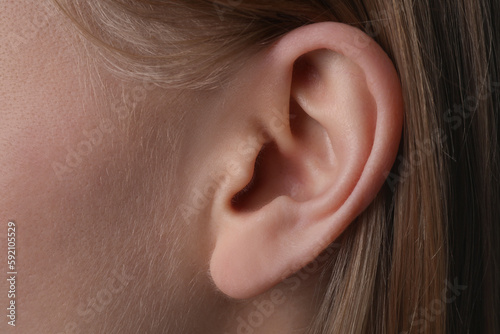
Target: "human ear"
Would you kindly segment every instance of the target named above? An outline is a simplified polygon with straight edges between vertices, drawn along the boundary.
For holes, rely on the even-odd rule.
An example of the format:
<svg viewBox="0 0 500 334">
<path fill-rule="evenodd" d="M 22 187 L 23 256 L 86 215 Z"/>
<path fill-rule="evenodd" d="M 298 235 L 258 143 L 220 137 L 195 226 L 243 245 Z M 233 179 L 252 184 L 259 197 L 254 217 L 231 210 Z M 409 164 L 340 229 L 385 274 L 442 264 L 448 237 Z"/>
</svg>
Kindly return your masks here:
<svg viewBox="0 0 500 334">
<path fill-rule="evenodd" d="M 216 286 L 224 293 L 233 298 L 250 298 L 267 290 L 311 261 L 343 232 L 346 228 L 372 201 L 384 183 L 386 171 L 391 169 L 399 146 L 403 114 L 400 82 L 393 64 L 378 44 L 361 31 L 345 24 L 328 22 L 314 24 L 299 28 L 284 36 L 263 52 L 251 57 L 246 68 L 235 75 L 235 84 L 229 91 L 223 108 L 231 108 L 232 117 L 238 116 L 249 125 L 244 135 L 254 139 L 243 155 L 241 144 L 220 154 L 239 165 L 215 193 L 211 208 L 211 223 L 213 227 L 215 244 L 210 262 L 210 272 Z M 228 131 L 229 141 L 237 141 L 243 133 Z"/>
</svg>

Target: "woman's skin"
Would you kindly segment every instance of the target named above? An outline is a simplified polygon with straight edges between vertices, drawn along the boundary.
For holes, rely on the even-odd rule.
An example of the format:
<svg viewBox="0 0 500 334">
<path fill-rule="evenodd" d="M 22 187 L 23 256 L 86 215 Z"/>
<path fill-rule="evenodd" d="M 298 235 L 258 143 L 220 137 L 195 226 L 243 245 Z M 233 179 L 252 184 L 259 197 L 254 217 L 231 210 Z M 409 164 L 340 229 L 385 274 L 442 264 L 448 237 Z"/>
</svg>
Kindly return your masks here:
<svg viewBox="0 0 500 334">
<path fill-rule="evenodd" d="M 183 301 L 198 272 L 199 244 L 192 243 L 202 231 L 188 230 L 181 220 L 175 225 L 175 209 L 182 200 L 180 182 L 174 183 L 182 176 L 172 171 L 177 126 L 183 110 L 173 103 L 163 104 L 161 108 L 146 109 L 144 101 L 154 93 L 140 84 L 124 84 L 101 72 L 97 79 L 82 41 L 69 21 L 46 1 L 5 1 L 0 6 L 0 31 L 9 33 L 1 35 L 0 82 L 1 112 L 0 139 L 0 213 L 4 234 L 10 219 L 17 223 L 18 274 L 17 283 L 17 331 L 25 333 L 93 332 L 105 323 L 108 330 L 120 324 L 134 328 L 147 328 L 154 318 L 183 319 L 191 312 L 202 319 L 201 304 Z M 137 97 L 130 97 L 122 104 L 121 93 L 129 89 L 136 89 Z M 2 306 L 6 305 L 7 284 L 2 279 Z M 108 284 L 113 284 L 119 292 L 108 294 Z M 168 92 L 162 100 L 170 102 L 174 96 Z M 2 332 L 9 327 L 2 316 Z M 202 297 L 204 291 L 200 288 L 194 296 Z M 96 83 L 98 79 L 102 80 L 107 89 Z M 123 281 L 115 280 L 116 273 L 122 276 Z M 6 260 L 1 262 L 4 274 Z"/>
<path fill-rule="evenodd" d="M 2 1 L 0 8 L 0 35 L 0 218 L 3 240 L 10 220 L 16 223 L 16 329 L 2 315 L 1 332 L 36 333 L 280 333 L 303 332 L 312 317 L 316 301 L 314 292 L 322 289 L 317 273 L 326 257 L 315 259 L 373 199 L 394 159 L 398 146 L 402 112 L 397 76 L 384 54 L 374 43 L 358 44 L 355 55 L 333 56 L 336 45 L 318 36 L 333 32 L 350 43 L 361 33 L 335 25 L 314 27 L 294 33 L 263 53 L 250 57 L 244 69 L 233 75 L 231 84 L 217 90 L 205 92 L 185 92 L 121 78 L 105 70 L 92 45 L 78 34 L 74 25 L 47 0 L 35 1 Z M 2 310 L 8 305 L 6 279 L 1 280 L 0 290 Z M 262 162 L 254 172 L 256 156 L 269 141 L 261 156 Z M 312 264 L 283 282 L 285 278 L 313 260 Z M 7 273 L 6 257 L 1 262 L 2 273 Z M 304 63 L 294 67 L 295 61 L 305 54 Z M 257 177 L 251 187 L 246 187 L 255 173 Z M 2 241 L 2 254 L 7 254 L 6 244 Z M 291 97 L 298 103 L 288 105 Z"/>
<path fill-rule="evenodd" d="M 185 188 L 196 181 L 196 170 L 202 162 L 201 155 L 188 152 L 195 128 L 181 133 L 181 119 L 187 112 L 205 114 L 210 101 L 199 93 L 194 103 L 188 94 L 179 98 L 178 92 L 163 90 L 161 99 L 147 84 L 125 83 L 101 71 L 100 75 L 106 90 L 98 83 L 82 40 L 70 22 L 45 1 L 5 1 L 0 6 L 0 31 L 10 33 L 1 35 L 0 82 L 0 169 L 0 216 L 5 234 L 8 220 L 16 221 L 17 229 L 17 329 L 10 329 L 4 315 L 1 325 L 2 331 L 30 333 L 60 333 L 120 332 L 119 328 L 144 329 L 167 326 L 169 333 L 219 332 L 208 324 L 214 317 L 213 309 L 226 305 L 207 279 L 207 229 L 194 221 L 188 225 L 175 209 L 183 203 L 189 203 L 189 196 L 182 194 Z M 184 168 L 174 168 L 174 156 L 183 155 Z M 7 305 L 5 278 L 2 282 L 2 306 Z M 207 120 L 191 118 L 201 129 Z M 131 91 L 135 94 L 122 101 L 123 91 Z M 6 261 L 2 261 L 2 272 L 6 272 Z M 143 101 L 156 99 L 147 106 Z"/>
</svg>

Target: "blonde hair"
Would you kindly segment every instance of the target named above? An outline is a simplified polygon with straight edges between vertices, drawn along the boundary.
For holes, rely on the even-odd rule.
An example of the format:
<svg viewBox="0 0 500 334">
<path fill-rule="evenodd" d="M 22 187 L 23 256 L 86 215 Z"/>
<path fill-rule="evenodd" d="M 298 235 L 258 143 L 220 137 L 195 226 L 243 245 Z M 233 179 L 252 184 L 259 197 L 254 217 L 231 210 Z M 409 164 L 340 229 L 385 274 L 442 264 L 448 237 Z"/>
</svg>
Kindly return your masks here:
<svg viewBox="0 0 500 334">
<path fill-rule="evenodd" d="M 57 3 L 99 47 L 108 68 L 118 75 L 170 87 L 201 90 L 222 87 L 227 77 L 250 56 L 297 27 L 321 21 L 339 21 L 359 27 L 373 37 L 391 57 L 400 75 L 405 103 L 405 117 L 403 137 L 398 158 L 385 186 L 371 205 L 343 235 L 341 248 L 321 274 L 330 282 L 309 333 L 466 333 L 472 331 L 495 333 L 500 331 L 497 313 L 499 309 L 498 239 L 499 235 L 498 150 L 499 67 L 498 60 L 500 29 L 490 13 L 500 13 L 494 1 L 450 0 L 435 1 L 351 0 L 251 0 L 179 1 L 139 0 L 61 1 Z M 463 289 L 453 290 L 457 283 Z"/>
</svg>

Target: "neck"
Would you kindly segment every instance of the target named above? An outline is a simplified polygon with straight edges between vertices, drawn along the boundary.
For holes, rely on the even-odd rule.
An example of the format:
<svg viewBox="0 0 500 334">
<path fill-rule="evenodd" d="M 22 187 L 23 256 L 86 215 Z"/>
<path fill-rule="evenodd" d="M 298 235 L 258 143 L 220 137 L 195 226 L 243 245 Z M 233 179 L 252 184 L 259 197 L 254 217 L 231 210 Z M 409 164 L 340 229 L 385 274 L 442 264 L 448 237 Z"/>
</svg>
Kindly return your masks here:
<svg viewBox="0 0 500 334">
<path fill-rule="evenodd" d="M 225 334 L 266 334 L 291 333 L 298 334 L 305 333 L 310 324 L 319 304 L 317 296 L 321 296 L 320 292 L 327 288 L 319 280 L 318 274 L 310 274 L 303 270 L 301 271 L 286 279 L 281 283 L 267 292 L 254 298 L 235 305 L 227 317 L 227 325 L 222 332 Z"/>
</svg>

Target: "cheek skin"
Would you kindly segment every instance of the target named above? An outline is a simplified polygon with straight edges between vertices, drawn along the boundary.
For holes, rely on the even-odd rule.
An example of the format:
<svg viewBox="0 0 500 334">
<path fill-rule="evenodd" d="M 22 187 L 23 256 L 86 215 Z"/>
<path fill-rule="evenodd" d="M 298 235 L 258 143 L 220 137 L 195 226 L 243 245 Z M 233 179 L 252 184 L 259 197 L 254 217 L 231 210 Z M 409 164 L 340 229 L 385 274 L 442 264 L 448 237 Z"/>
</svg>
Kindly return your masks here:
<svg viewBox="0 0 500 334">
<path fill-rule="evenodd" d="M 113 269 L 121 269 L 118 263 L 103 271 L 110 248 L 120 242 L 121 235 L 114 234 L 109 225 L 102 229 L 103 224 L 119 219 L 113 203 L 118 199 L 116 187 L 112 185 L 120 175 L 117 171 L 123 163 L 116 154 L 121 147 L 119 132 L 109 133 L 99 146 L 95 146 L 64 179 L 58 178 L 53 167 L 54 162 L 64 162 L 69 150 L 78 149 L 79 144 L 86 139 L 83 131 L 99 128 L 99 105 L 92 100 L 89 91 L 85 89 L 88 72 L 81 66 L 83 50 L 77 48 L 78 39 L 68 33 L 58 16 L 35 2 L 4 3 L 0 20 L 0 31 L 13 32 L 3 36 L 0 69 L 0 170 L 0 183 L 2 191 L 0 198 L 0 219 L 2 226 L 10 219 L 15 220 L 18 227 L 17 245 L 19 269 L 18 313 L 32 316 L 35 320 L 46 319 L 39 324 L 57 330 L 50 322 L 65 324 L 53 312 L 64 299 L 66 306 L 72 310 L 71 298 L 78 294 L 84 294 L 94 277 L 105 276 Z M 40 19 L 39 12 L 50 15 L 50 22 L 30 32 L 23 28 Z M 22 44 L 15 44 L 17 31 L 21 34 Z M 112 177 L 103 179 L 106 166 Z M 134 185 L 128 185 L 127 190 L 134 192 Z M 81 290 L 75 289 L 76 282 Z M 67 317 L 61 312 L 61 319 Z M 106 243 L 98 241 L 108 239 Z"/>
<path fill-rule="evenodd" d="M 185 238 L 181 228 L 169 221 L 177 204 L 167 190 L 183 188 L 167 177 L 167 166 L 174 155 L 165 125 L 176 124 L 166 112 L 148 122 L 139 121 L 140 113 L 124 116 L 114 110 L 125 106 L 91 89 L 89 72 L 82 43 L 59 14 L 37 2 L 20 1 L 0 3 L 0 31 L 21 31 L 33 21 L 46 22 L 37 14 L 44 11 L 50 18 L 45 25 L 40 24 L 34 32 L 24 34 L 22 46 L 12 43 L 13 34 L 1 35 L 0 40 L 0 181 L 0 227 L 4 236 L 8 220 L 15 220 L 18 227 L 19 271 L 21 275 L 18 312 L 38 323 L 40 331 L 62 332 L 68 319 L 86 323 L 76 310 L 96 294 L 113 271 L 125 270 L 128 275 L 137 278 L 125 287 L 126 293 L 114 297 L 103 318 L 123 315 L 118 301 L 131 305 L 129 311 L 139 306 L 124 300 L 135 291 L 141 290 L 145 299 L 141 276 L 152 267 L 160 272 L 152 274 L 162 287 L 166 284 L 161 275 L 171 278 L 167 271 L 175 271 L 179 286 L 188 281 L 197 267 L 193 266 L 181 269 L 173 263 L 161 262 L 156 255 L 170 253 L 170 260 L 184 252 L 172 249 L 175 240 Z M 136 111 L 146 111 L 140 103 L 132 103 Z M 3 295 L 0 300 L 4 306 L 7 299 Z M 121 96 L 118 88 L 113 96 Z M 0 288 L 6 292 L 5 281 Z M 100 322 L 98 313 L 94 322 Z M 134 309 L 137 316 L 141 309 Z M 184 312 L 177 304 L 178 312 Z"/>
<path fill-rule="evenodd" d="M 87 155 L 76 171 L 63 181 L 54 172 L 53 163 L 57 161 L 64 162 L 68 149 L 75 149 L 84 138 L 82 130 L 95 128 L 98 124 L 96 116 L 99 112 L 98 107 L 89 97 L 89 93 L 84 88 L 86 72 L 80 65 L 82 51 L 73 46 L 78 41 L 75 37 L 68 35 L 63 28 L 62 23 L 54 19 L 56 14 L 52 14 L 51 25 L 42 26 L 36 34 L 25 37 L 26 43 L 15 49 L 9 39 L 3 45 L 13 49 L 3 51 L 0 66 L 0 89 L 2 97 L 0 115 L 2 121 L 0 135 L 0 167 L 2 171 L 0 182 L 9 191 L 1 196 L 2 214 L 9 214 L 10 218 L 32 223 L 31 228 L 42 236 L 52 238 L 53 234 L 46 231 L 40 223 L 49 219 L 60 230 L 64 232 L 65 225 L 60 220 L 55 218 L 77 202 L 80 194 L 93 187 L 93 176 L 102 156 L 108 153 L 105 144 Z M 1 18 L 2 31 L 22 31 L 21 26 L 27 25 L 36 18 L 37 13 L 46 9 L 21 3 L 16 5 L 7 6 Z M 23 17 L 28 21 L 11 19 Z M 27 11 L 26 16 L 18 14 Z"/>
</svg>

